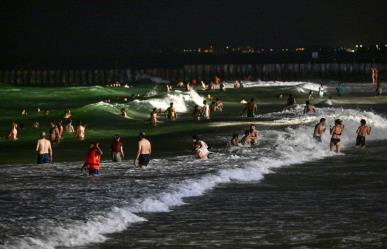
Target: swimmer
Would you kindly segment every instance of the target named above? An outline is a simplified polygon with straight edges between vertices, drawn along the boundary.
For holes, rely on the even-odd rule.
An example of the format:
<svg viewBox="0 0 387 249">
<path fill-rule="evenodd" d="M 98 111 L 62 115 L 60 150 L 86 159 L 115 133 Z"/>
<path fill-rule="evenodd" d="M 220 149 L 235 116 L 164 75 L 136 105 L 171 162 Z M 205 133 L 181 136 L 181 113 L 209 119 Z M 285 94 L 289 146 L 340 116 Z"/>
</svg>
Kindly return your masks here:
<svg viewBox="0 0 387 249">
<path fill-rule="evenodd" d="M 251 124 L 250 127 L 249 132 L 250 138 L 250 142 L 251 144 L 255 144 L 259 138 L 259 134 L 254 124 Z"/>
<path fill-rule="evenodd" d="M 179 81 L 176 86 L 176 87 L 181 88 L 183 88 L 185 86 L 184 83 L 185 82 Z"/>
<path fill-rule="evenodd" d="M 338 120 L 335 120 L 335 123 L 333 127 L 330 127 L 331 140 L 330 143 L 330 150 L 332 151 L 335 146 L 335 152 L 339 153 L 341 148 L 341 143 L 340 145 L 341 140 L 340 138 L 344 130 L 344 125 L 343 125 L 341 120 L 340 119 L 336 119 Z"/>
<path fill-rule="evenodd" d="M 125 118 L 128 118 L 128 115 L 125 108 L 121 108 L 121 116 Z"/>
<path fill-rule="evenodd" d="M 22 117 L 23 116 L 27 116 L 28 114 L 26 109 L 24 107 L 21 112 Z"/>
<path fill-rule="evenodd" d="M 64 129 L 63 125 L 61 121 L 58 121 L 56 124 L 58 128 L 59 132 L 59 138 L 62 139 L 62 137 Z"/>
<path fill-rule="evenodd" d="M 237 81 L 235 81 L 234 86 L 235 90 L 236 89 L 240 88 L 240 83 L 237 79 Z"/>
<path fill-rule="evenodd" d="M 80 140 L 84 140 L 85 138 L 85 134 L 86 124 L 82 122 L 81 121 L 77 127 L 76 132 L 76 139 Z"/>
<path fill-rule="evenodd" d="M 198 105 L 195 105 L 194 110 L 192 113 L 192 115 L 193 119 L 198 120 L 200 120 L 201 116 L 201 111 Z"/>
<path fill-rule="evenodd" d="M 194 135 L 192 136 L 193 140 L 193 151 L 195 156 L 196 154 L 196 157 L 202 160 L 206 159 L 209 153 L 208 149 L 208 145 L 196 135 Z"/>
<path fill-rule="evenodd" d="M 8 134 L 8 139 L 10 140 L 14 140 L 12 141 L 18 140 L 18 136 L 17 138 L 18 132 L 18 127 L 17 123 L 13 122 L 11 125 L 11 128 L 9 133 Z"/>
<path fill-rule="evenodd" d="M 72 115 L 71 116 L 71 112 L 70 109 L 66 109 L 64 112 L 64 114 L 63 118 L 66 120 L 70 119 Z"/>
<path fill-rule="evenodd" d="M 44 164 L 52 162 L 53 154 L 52 150 L 51 143 L 47 138 L 46 140 L 46 133 L 44 132 L 42 132 L 39 139 L 38 139 L 36 147 L 37 157 L 37 164 Z"/>
<path fill-rule="evenodd" d="M 359 147 L 364 148 L 366 145 L 366 136 L 369 135 L 370 135 L 371 131 L 371 127 L 370 127 L 366 124 L 366 120 L 364 119 L 363 118 L 360 122 L 360 126 L 358 128 L 356 132 L 357 134 L 356 142 L 356 146 Z"/>
<path fill-rule="evenodd" d="M 210 88 L 209 86 L 210 90 L 215 90 L 215 85 L 212 81 L 210 84 Z"/>
<path fill-rule="evenodd" d="M 216 110 L 216 105 L 215 101 L 212 101 L 210 106 L 210 110 L 211 116 Z"/>
<path fill-rule="evenodd" d="M 206 100 L 204 100 L 203 103 L 203 107 L 201 109 L 201 115 L 203 118 L 208 120 L 209 118 L 210 120 L 210 109 L 209 105 L 208 105 Z"/>
<path fill-rule="evenodd" d="M 168 119 L 172 120 L 176 120 L 177 118 L 177 113 L 173 103 L 170 103 L 170 107 L 168 107 L 166 111 L 167 117 Z"/>
<path fill-rule="evenodd" d="M 378 80 L 379 82 L 378 77 L 378 70 L 376 66 L 374 64 L 371 68 L 371 76 L 372 82 L 374 85 L 377 84 Z"/>
<path fill-rule="evenodd" d="M 82 168 L 83 169 L 87 169 L 88 171 L 89 176 L 99 176 L 100 174 L 100 165 L 101 157 L 103 154 L 103 153 L 100 147 L 100 145 L 97 141 L 97 143 L 91 143 L 89 147 L 89 150 L 86 156 L 84 164 Z"/>
<path fill-rule="evenodd" d="M 221 111 L 222 113 L 223 109 L 223 104 L 218 97 L 217 99 L 216 97 L 215 104 L 215 111 Z"/>
<path fill-rule="evenodd" d="M 313 136 L 314 139 L 319 142 L 322 142 L 322 134 L 325 133 L 326 129 L 325 124 L 326 121 L 325 118 L 321 118 L 319 123 L 315 125 Z"/>
<path fill-rule="evenodd" d="M 225 85 L 222 81 L 222 83 L 220 83 L 220 90 L 222 91 L 226 91 Z"/>
<path fill-rule="evenodd" d="M 151 144 L 149 140 L 147 139 L 146 139 L 144 131 L 139 134 L 138 140 L 136 157 L 134 163 L 135 167 L 137 162 L 138 162 L 138 167 L 142 168 L 145 166 L 147 166 L 150 160 L 151 152 Z"/>
<path fill-rule="evenodd" d="M 311 89 L 308 94 L 308 100 L 311 101 L 314 97 L 314 93 Z"/>
<path fill-rule="evenodd" d="M 65 127 L 66 132 L 70 134 L 74 133 L 75 132 L 74 128 L 72 124 L 72 120 L 70 120 L 72 119 L 68 120 L 68 123 Z"/>
<path fill-rule="evenodd" d="M 32 124 L 32 128 L 34 129 L 38 129 L 40 127 L 40 123 L 36 121 Z"/>
<path fill-rule="evenodd" d="M 313 112 L 315 113 L 316 112 L 314 107 L 307 99 L 306 104 L 304 110 L 304 114 L 307 114 Z"/>
<path fill-rule="evenodd" d="M 318 94 L 321 99 L 324 95 L 324 87 L 322 83 L 321 83 L 318 90 Z"/>
<path fill-rule="evenodd" d="M 288 97 L 286 106 L 292 106 L 296 104 L 296 100 L 294 96 L 291 94 L 289 94 Z"/>
<path fill-rule="evenodd" d="M 123 144 L 119 135 L 115 135 L 114 138 L 114 139 L 111 145 L 112 161 L 115 162 L 121 162 L 124 157 Z"/>
<path fill-rule="evenodd" d="M 336 92 L 338 96 L 342 96 L 344 92 L 344 88 L 343 83 L 339 82 L 337 86 L 336 87 Z"/>
<path fill-rule="evenodd" d="M 242 115 L 244 115 L 245 112 L 247 112 L 247 117 L 251 117 L 250 118 L 255 116 L 257 111 L 257 106 L 255 102 L 254 98 L 251 98 L 250 102 L 247 103 L 245 108 L 243 110 L 241 114 Z"/>
<path fill-rule="evenodd" d="M 238 146 L 238 134 L 236 133 L 234 133 L 231 140 L 230 144 L 233 146 Z"/>
<path fill-rule="evenodd" d="M 60 141 L 60 132 L 57 125 L 53 122 L 51 122 L 50 135 L 50 139 L 51 143 L 59 143 Z"/>
<path fill-rule="evenodd" d="M 250 130 L 245 130 L 244 136 L 242 138 L 240 142 L 243 145 L 250 145 L 252 144 L 252 140 L 250 134 Z"/>
<path fill-rule="evenodd" d="M 158 126 L 157 125 L 157 119 L 159 111 L 158 112 L 157 108 L 153 108 L 152 112 L 150 114 L 150 124 L 154 127 Z"/>
</svg>

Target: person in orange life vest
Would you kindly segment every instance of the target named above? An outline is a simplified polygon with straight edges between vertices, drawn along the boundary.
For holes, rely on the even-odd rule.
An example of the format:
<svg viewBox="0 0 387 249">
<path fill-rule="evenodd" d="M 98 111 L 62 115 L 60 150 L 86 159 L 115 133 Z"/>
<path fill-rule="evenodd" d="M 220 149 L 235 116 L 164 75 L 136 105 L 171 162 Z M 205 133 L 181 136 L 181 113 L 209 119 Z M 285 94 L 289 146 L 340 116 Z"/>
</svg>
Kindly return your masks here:
<svg viewBox="0 0 387 249">
<path fill-rule="evenodd" d="M 89 150 L 86 156 L 84 166 L 83 164 L 83 169 L 85 169 L 87 168 L 89 172 L 89 176 L 97 176 L 99 175 L 101 155 L 103 154 L 102 150 L 101 150 L 98 142 L 96 143 L 94 143 L 90 144 Z"/>
</svg>

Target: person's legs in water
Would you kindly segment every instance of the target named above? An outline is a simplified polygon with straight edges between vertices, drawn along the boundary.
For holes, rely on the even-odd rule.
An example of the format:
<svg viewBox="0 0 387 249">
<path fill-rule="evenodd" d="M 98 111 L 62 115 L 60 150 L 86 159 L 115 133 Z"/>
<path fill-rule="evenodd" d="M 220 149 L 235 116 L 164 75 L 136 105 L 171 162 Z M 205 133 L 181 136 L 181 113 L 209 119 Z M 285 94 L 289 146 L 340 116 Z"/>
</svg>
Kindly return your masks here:
<svg viewBox="0 0 387 249">
<path fill-rule="evenodd" d="M 150 155 L 148 154 L 141 154 L 138 161 L 140 169 L 141 168 L 146 167 L 149 163 L 150 159 Z"/>
</svg>

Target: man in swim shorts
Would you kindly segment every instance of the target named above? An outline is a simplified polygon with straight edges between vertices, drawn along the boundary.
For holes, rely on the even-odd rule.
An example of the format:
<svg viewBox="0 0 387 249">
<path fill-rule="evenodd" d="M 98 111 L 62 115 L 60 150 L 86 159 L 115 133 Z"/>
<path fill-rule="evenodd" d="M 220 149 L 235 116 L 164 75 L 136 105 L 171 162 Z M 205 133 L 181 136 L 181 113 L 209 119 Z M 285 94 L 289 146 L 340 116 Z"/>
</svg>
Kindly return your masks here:
<svg viewBox="0 0 387 249">
<path fill-rule="evenodd" d="M 330 150 L 332 151 L 335 146 L 335 152 L 339 153 L 340 152 L 341 144 L 340 145 L 341 140 L 340 138 L 344 129 L 344 125 L 343 125 L 341 120 L 340 119 L 336 119 L 335 121 L 335 125 L 334 126 L 330 128 L 330 134 L 332 135 L 330 143 Z"/>
<path fill-rule="evenodd" d="M 247 113 L 247 117 L 254 117 L 257 111 L 257 106 L 255 102 L 254 98 L 251 98 L 250 102 L 247 103 L 245 108 L 243 109 L 242 114 L 243 115 L 246 111 Z"/>
<path fill-rule="evenodd" d="M 146 139 L 144 131 L 139 134 L 138 142 L 136 158 L 135 157 L 134 165 L 136 166 L 137 161 L 138 163 L 138 167 L 143 168 L 143 167 L 148 165 L 150 160 L 151 152 L 151 144 L 149 140 L 147 139 Z"/>
<path fill-rule="evenodd" d="M 363 118 L 360 122 L 361 124 L 358 128 L 356 132 L 357 133 L 356 144 L 357 147 L 365 147 L 366 143 L 366 136 L 369 135 L 370 135 L 371 131 L 371 127 L 370 127 L 366 124 L 366 120 L 364 119 Z"/>
<path fill-rule="evenodd" d="M 52 151 L 51 142 L 47 139 L 46 138 L 46 133 L 44 132 L 42 132 L 39 139 L 38 139 L 36 147 L 37 157 L 37 164 L 43 164 L 48 163 L 52 161 Z"/>
<path fill-rule="evenodd" d="M 315 125 L 313 136 L 314 139 L 319 142 L 322 142 L 322 138 L 321 140 L 322 134 L 326 131 L 325 122 L 326 122 L 325 118 L 321 118 L 319 123 Z"/>
</svg>

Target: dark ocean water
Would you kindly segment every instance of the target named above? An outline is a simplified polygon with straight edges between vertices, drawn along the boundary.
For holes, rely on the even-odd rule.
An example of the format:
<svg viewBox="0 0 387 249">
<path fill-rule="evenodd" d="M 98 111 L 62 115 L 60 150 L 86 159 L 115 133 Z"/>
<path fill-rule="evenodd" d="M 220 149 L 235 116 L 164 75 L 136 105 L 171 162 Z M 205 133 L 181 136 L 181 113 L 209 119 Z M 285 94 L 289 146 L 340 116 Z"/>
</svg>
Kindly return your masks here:
<svg viewBox="0 0 387 249">
<path fill-rule="evenodd" d="M 125 248 L 244 248 L 387 248 L 387 141 L 382 142 L 374 142 L 363 150 L 353 148 L 346 150 L 344 155 L 278 169 L 258 183 L 243 183 L 223 184 L 203 196 L 187 199 L 187 205 L 174 208 L 172 212 L 145 216 L 150 222 L 132 225 L 124 232 L 115 235 L 104 244 L 85 247 L 106 249 Z"/>
</svg>

